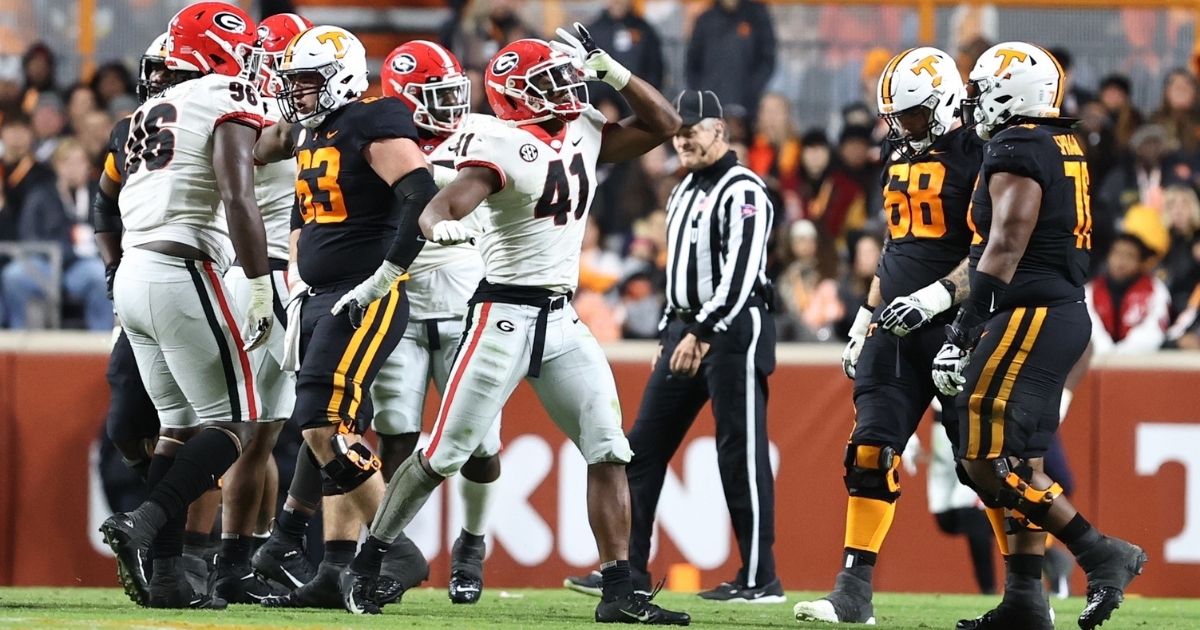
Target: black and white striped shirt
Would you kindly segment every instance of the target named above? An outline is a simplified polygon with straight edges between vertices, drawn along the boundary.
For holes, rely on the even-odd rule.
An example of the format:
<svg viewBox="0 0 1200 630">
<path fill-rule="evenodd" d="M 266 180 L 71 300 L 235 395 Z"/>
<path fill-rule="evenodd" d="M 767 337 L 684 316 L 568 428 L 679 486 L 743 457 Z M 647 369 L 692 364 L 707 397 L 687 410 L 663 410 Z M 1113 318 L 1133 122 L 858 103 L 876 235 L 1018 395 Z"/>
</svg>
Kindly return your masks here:
<svg viewBox="0 0 1200 630">
<path fill-rule="evenodd" d="M 734 153 L 730 152 L 708 168 L 692 172 L 672 191 L 667 204 L 668 267 L 667 286 L 667 313 L 663 320 L 663 326 L 672 311 L 685 312 L 695 317 L 697 335 L 705 339 L 714 332 L 723 332 L 744 307 L 753 292 L 768 285 L 765 268 L 768 237 L 773 219 L 773 209 L 762 180 L 749 169 L 739 164 Z"/>
</svg>

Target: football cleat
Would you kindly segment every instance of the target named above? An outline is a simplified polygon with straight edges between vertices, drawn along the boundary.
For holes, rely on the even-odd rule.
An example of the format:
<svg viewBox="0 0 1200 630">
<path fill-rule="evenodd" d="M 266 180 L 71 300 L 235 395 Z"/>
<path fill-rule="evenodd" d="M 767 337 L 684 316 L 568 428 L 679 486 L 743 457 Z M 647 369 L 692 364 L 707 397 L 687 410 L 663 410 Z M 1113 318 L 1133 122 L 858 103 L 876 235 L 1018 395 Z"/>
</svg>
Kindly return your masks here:
<svg viewBox="0 0 1200 630">
<path fill-rule="evenodd" d="M 649 595 L 636 591 L 612 601 L 600 601 L 595 610 L 595 622 L 600 623 L 619 623 L 653 625 L 673 625 L 686 626 L 690 624 L 691 618 L 687 613 L 671 611 L 654 604 L 652 600 L 659 590 L 658 587 Z"/>
<path fill-rule="evenodd" d="M 192 587 L 185 574 L 181 556 L 163 558 L 156 558 L 153 562 L 153 576 L 149 585 L 149 607 L 154 608 L 183 609 L 214 609 L 218 610 L 226 608 L 227 602 L 221 598 L 212 596 L 206 593 L 197 593 Z"/>
<path fill-rule="evenodd" d="M 313 579 L 299 588 L 285 595 L 264 597 L 261 602 L 264 607 L 275 608 L 314 608 L 337 609 L 343 608 L 340 586 L 340 574 L 346 565 L 338 565 L 322 562 L 318 567 Z"/>
<path fill-rule="evenodd" d="M 786 601 L 780 581 L 777 577 L 768 584 L 752 588 L 736 583 L 726 582 L 713 589 L 700 592 L 699 597 L 711 601 L 737 603 L 753 603 L 757 604 L 782 603 Z"/>
<path fill-rule="evenodd" d="M 1086 572 L 1088 580 L 1087 602 L 1078 619 L 1079 626 L 1084 630 L 1091 630 L 1107 620 L 1123 601 L 1124 588 L 1136 577 L 1141 574 L 1148 557 L 1141 547 L 1116 538 L 1106 537 L 1093 547 L 1077 556 L 1079 563 Z"/>
<path fill-rule="evenodd" d="M 967 619 L 959 620 L 955 625 L 956 630 L 1008 630 L 1018 628 L 1025 630 L 1054 630 L 1053 614 L 1048 605 L 1043 607 L 1013 605 L 1003 600 L 997 607 L 974 619 Z"/>
<path fill-rule="evenodd" d="M 204 557 L 184 552 L 182 556 L 182 565 L 185 576 L 194 591 L 198 593 L 211 593 L 215 576 L 215 566 Z"/>
<path fill-rule="evenodd" d="M 301 545 L 293 544 L 284 537 L 273 535 L 254 554 L 251 564 L 254 570 L 261 578 L 269 580 L 290 590 L 295 590 L 308 583 L 314 578 L 316 571 Z"/>
<path fill-rule="evenodd" d="M 213 591 L 214 595 L 234 604 L 259 604 L 266 597 L 274 595 L 282 595 L 287 592 L 277 588 L 257 576 L 248 564 L 239 566 L 218 565 Z"/>
<path fill-rule="evenodd" d="M 148 606 L 150 601 L 149 585 L 143 565 L 148 549 L 156 534 L 155 530 L 142 520 L 136 517 L 136 512 L 114 514 L 103 522 L 100 528 L 104 541 L 112 550 L 117 560 L 119 580 L 126 594 L 136 603 L 142 606 Z"/>
<path fill-rule="evenodd" d="M 420 549 L 406 535 L 402 534 L 394 540 L 383 557 L 379 576 L 389 578 L 397 583 L 402 592 L 417 586 L 427 579 L 429 575 L 429 565 Z"/>
<path fill-rule="evenodd" d="M 576 592 L 597 597 L 602 596 L 602 575 L 600 571 L 593 571 L 586 575 L 567 577 L 563 582 L 563 586 L 568 589 Z"/>
<path fill-rule="evenodd" d="M 378 577 L 362 573 L 358 573 L 348 566 L 341 573 L 339 577 L 339 585 L 342 603 L 345 609 L 353 614 L 381 614 L 381 608 L 373 599 L 374 592 L 376 587 L 375 582 Z"/>
<path fill-rule="evenodd" d="M 792 609 L 797 621 L 819 621 L 837 623 L 853 623 L 874 625 L 876 621 L 873 611 L 871 584 L 863 579 L 844 570 L 837 575 L 834 590 L 822 599 L 798 602 Z"/>
<path fill-rule="evenodd" d="M 477 545 L 466 544 L 460 536 L 453 545 L 451 560 L 451 573 L 448 589 L 448 596 L 452 603 L 459 604 L 474 604 L 481 598 L 483 587 L 483 559 L 486 552 L 486 545 L 482 541 Z"/>
</svg>

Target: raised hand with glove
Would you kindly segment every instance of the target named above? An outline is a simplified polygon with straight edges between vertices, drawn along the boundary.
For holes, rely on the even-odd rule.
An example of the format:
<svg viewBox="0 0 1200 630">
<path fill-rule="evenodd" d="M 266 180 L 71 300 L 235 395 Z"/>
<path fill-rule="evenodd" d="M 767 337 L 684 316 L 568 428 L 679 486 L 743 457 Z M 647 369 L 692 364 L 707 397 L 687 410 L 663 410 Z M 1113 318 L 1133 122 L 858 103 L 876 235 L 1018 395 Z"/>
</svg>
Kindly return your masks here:
<svg viewBox="0 0 1200 630">
<path fill-rule="evenodd" d="M 869 334 L 873 311 L 864 305 L 859 308 L 849 333 L 849 341 L 843 350 L 842 359 L 843 371 L 852 381 L 855 377 L 857 363 L 867 336 Z"/>
<path fill-rule="evenodd" d="M 573 58 L 573 64 L 582 74 L 586 80 L 600 80 L 618 90 L 624 89 L 632 75 L 630 71 L 614 59 L 605 51 L 597 47 L 588 30 L 579 21 L 573 24 L 575 35 L 562 28 L 556 30 L 557 35 L 564 41 L 560 42 L 553 40 L 548 43 L 556 50 Z"/>
<path fill-rule="evenodd" d="M 949 280 L 941 279 L 908 295 L 895 298 L 880 312 L 879 323 L 880 328 L 898 337 L 903 337 L 924 326 L 935 316 L 953 307 L 954 285 Z"/>
<path fill-rule="evenodd" d="M 353 303 L 361 309 L 364 309 L 372 303 L 386 295 L 395 282 L 408 279 L 404 269 L 386 259 L 372 275 L 348 292 L 334 304 L 330 313 L 337 316 Z"/>
<path fill-rule="evenodd" d="M 270 273 L 264 275 L 248 279 L 248 284 L 250 291 L 250 296 L 245 315 L 245 319 L 241 331 L 244 344 L 243 348 L 247 351 L 253 350 L 267 341 L 275 318 L 273 306 L 274 291 Z"/>
</svg>

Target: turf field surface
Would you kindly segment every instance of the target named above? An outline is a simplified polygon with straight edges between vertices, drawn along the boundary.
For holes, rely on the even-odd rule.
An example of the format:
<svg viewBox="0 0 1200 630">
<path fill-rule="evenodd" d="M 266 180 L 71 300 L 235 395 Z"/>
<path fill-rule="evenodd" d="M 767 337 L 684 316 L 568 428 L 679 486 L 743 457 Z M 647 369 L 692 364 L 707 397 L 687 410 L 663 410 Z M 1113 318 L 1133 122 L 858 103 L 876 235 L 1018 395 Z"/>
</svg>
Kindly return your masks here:
<svg viewBox="0 0 1200 630">
<path fill-rule="evenodd" d="M 162 611 L 136 608 L 119 589 L 69 588 L 0 588 L 0 628 L 183 628 L 193 630 L 216 628 L 417 628 L 493 630 L 527 628 L 597 628 L 591 619 L 596 599 L 561 589 L 545 590 L 522 589 L 506 591 L 490 588 L 478 605 L 457 607 L 449 603 L 443 589 L 423 588 L 406 593 L 401 604 L 387 606 L 384 616 L 356 617 L 340 611 L 265 609 L 253 606 L 230 606 L 226 611 Z M 787 604 L 759 605 L 706 603 L 691 595 L 661 593 L 656 600 L 669 608 L 686 610 L 693 616 L 693 628 L 859 628 L 863 626 L 796 623 L 791 613 L 793 602 L 820 594 L 789 592 Z M 994 597 L 886 593 L 875 596 L 879 628 L 903 629 L 952 628 L 958 618 L 980 614 L 999 600 Z M 1102 630 L 1164 630 L 1200 628 L 1200 599 L 1154 599 L 1131 596 Z M 1081 598 L 1052 602 L 1058 614 L 1057 628 L 1077 628 L 1075 617 L 1084 605 Z"/>
</svg>

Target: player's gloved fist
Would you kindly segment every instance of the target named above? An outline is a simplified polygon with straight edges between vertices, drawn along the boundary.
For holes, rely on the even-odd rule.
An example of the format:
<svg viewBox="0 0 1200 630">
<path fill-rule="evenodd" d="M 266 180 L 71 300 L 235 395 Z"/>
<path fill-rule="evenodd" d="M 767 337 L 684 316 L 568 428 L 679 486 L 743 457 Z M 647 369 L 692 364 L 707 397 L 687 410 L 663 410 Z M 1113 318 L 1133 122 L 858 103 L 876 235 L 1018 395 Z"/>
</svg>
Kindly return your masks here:
<svg viewBox="0 0 1200 630">
<path fill-rule="evenodd" d="M 339 299 L 331 309 L 331 314 L 338 315 L 352 303 L 361 308 L 365 308 L 370 304 L 387 294 L 393 284 L 405 274 L 405 270 L 397 265 L 385 260 L 373 274 Z"/>
<path fill-rule="evenodd" d="M 970 353 L 947 341 L 943 345 L 935 357 L 932 364 L 932 379 L 938 391 L 947 396 L 953 396 L 962 391 L 966 380 L 964 374 L 966 368 L 969 363 Z"/>
<path fill-rule="evenodd" d="M 860 307 L 849 333 L 850 340 L 845 347 L 842 356 L 842 363 L 844 372 L 852 381 L 855 377 L 857 362 L 870 327 L 872 311 L 864 307 Z"/>
<path fill-rule="evenodd" d="M 598 48 L 586 28 L 580 23 L 576 22 L 573 26 L 577 33 L 573 34 L 561 27 L 555 31 L 564 42 L 551 41 L 550 45 L 556 50 L 573 58 L 575 66 L 587 80 L 601 80 L 618 90 L 624 89 L 632 75 L 630 71 L 614 59 L 605 51 Z"/>
<path fill-rule="evenodd" d="M 242 331 L 244 344 L 243 348 L 247 351 L 255 349 L 267 340 L 274 320 L 273 300 L 274 296 L 274 290 L 271 280 L 271 275 L 269 274 L 249 279 L 250 297 L 246 312 L 246 316 Z"/>
<path fill-rule="evenodd" d="M 885 330 L 899 337 L 903 337 L 925 325 L 935 316 L 950 308 L 953 303 L 953 297 L 942 281 L 939 280 L 909 295 L 896 298 L 881 311 L 878 325 Z"/>
<path fill-rule="evenodd" d="M 460 221 L 447 219 L 440 221 L 433 226 L 431 232 L 432 238 L 431 240 L 440 245 L 455 245 L 471 241 L 473 237 L 469 229 Z"/>
</svg>

